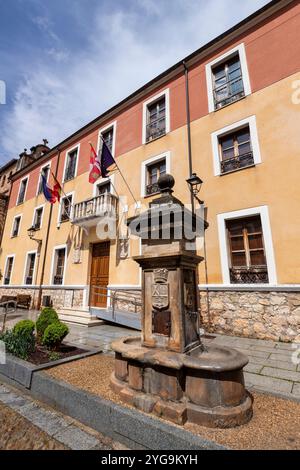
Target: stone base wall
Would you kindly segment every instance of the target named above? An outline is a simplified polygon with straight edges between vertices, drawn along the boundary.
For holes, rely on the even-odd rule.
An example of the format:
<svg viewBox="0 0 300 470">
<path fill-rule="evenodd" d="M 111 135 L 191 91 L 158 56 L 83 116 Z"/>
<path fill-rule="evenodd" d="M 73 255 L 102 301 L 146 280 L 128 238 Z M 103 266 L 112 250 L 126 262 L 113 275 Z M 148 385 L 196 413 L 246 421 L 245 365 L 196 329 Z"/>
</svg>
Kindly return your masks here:
<svg viewBox="0 0 300 470">
<path fill-rule="evenodd" d="M 83 299 L 84 289 L 58 289 L 44 288 L 42 291 L 42 300 L 45 295 L 50 295 L 54 309 L 59 309 L 65 307 L 82 307 L 83 303 Z M 0 288 L 0 298 L 5 295 L 14 296 L 21 294 L 31 295 L 32 300 L 31 303 L 31 308 L 35 308 L 38 298 L 38 288 L 33 288 L 27 287 L 22 288 L 5 286 Z"/>
<path fill-rule="evenodd" d="M 115 309 L 124 311 L 141 313 L 141 291 L 139 290 L 133 290 L 131 291 L 125 291 L 123 292 L 121 291 L 116 294 L 117 296 L 115 304 Z M 135 305 L 133 302 L 136 302 L 136 307 Z"/>
<path fill-rule="evenodd" d="M 300 341 L 300 292 L 277 292 L 253 291 L 249 292 L 235 291 L 209 291 L 209 313 L 207 302 L 207 291 L 200 291 L 200 301 L 202 325 L 206 331 L 235 336 L 287 342 Z"/>
</svg>

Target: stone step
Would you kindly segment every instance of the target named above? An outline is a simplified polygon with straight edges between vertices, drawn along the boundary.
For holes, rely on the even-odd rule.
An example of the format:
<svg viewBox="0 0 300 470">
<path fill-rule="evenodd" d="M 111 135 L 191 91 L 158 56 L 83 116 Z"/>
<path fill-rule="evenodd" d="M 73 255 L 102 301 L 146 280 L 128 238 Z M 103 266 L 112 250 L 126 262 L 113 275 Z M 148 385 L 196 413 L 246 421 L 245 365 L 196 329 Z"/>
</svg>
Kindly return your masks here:
<svg viewBox="0 0 300 470">
<path fill-rule="evenodd" d="M 88 310 L 84 310 L 81 308 L 73 308 L 75 309 L 67 308 L 61 308 L 58 312 L 59 319 L 67 323 L 76 324 L 84 326 L 95 326 L 104 323 L 95 316 Z"/>
</svg>

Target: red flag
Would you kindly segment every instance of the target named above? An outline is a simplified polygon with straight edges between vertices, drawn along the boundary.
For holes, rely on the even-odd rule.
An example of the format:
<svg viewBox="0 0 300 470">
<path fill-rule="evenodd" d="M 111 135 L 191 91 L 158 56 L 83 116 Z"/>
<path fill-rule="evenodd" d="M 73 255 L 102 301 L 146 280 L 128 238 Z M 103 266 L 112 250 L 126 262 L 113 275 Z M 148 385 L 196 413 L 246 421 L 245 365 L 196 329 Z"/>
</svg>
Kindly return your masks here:
<svg viewBox="0 0 300 470">
<path fill-rule="evenodd" d="M 52 173 L 53 178 L 55 183 L 52 190 L 53 196 L 58 200 L 56 201 L 60 202 L 60 198 L 62 190 L 61 186 L 54 174 Z"/>
<path fill-rule="evenodd" d="M 101 165 L 99 159 L 99 157 L 96 152 L 92 144 L 90 142 L 91 149 L 90 160 L 90 164 L 89 183 L 94 184 L 97 179 L 101 176 Z"/>
</svg>

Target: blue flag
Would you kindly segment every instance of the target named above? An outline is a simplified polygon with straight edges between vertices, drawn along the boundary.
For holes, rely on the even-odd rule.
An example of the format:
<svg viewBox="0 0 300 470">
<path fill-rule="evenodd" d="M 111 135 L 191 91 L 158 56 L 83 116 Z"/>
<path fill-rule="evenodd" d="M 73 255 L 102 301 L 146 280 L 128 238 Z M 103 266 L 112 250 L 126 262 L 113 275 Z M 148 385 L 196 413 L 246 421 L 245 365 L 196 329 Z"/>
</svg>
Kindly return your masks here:
<svg viewBox="0 0 300 470">
<path fill-rule="evenodd" d="M 104 140 L 102 140 L 101 162 L 101 176 L 104 178 L 108 176 L 109 171 L 108 169 L 111 165 L 116 163 L 109 149 Z"/>
</svg>

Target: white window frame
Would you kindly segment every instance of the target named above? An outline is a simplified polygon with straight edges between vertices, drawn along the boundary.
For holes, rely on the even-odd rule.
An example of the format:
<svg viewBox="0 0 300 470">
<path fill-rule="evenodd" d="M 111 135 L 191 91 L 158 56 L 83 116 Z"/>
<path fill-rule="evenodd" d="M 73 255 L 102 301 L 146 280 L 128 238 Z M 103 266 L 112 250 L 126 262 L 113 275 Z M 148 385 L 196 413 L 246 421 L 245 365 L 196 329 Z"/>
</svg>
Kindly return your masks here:
<svg viewBox="0 0 300 470">
<path fill-rule="evenodd" d="M 258 135 L 256 117 L 255 115 L 249 117 L 234 123 L 219 130 L 211 134 L 212 148 L 213 153 L 214 173 L 215 176 L 221 176 L 226 175 L 221 172 L 221 158 L 219 146 L 219 139 L 224 136 L 240 129 L 248 125 L 249 126 L 251 143 L 253 153 L 254 165 L 261 164 L 261 155 Z M 234 171 L 226 173 L 226 174 L 235 172 Z M 246 167 L 241 169 L 246 169 Z"/>
<path fill-rule="evenodd" d="M 117 126 L 117 121 L 114 121 L 100 129 L 98 133 L 97 150 L 97 154 L 99 154 L 101 142 L 102 141 L 101 136 L 101 135 L 107 131 L 112 128 L 113 130 L 113 135 L 112 152 L 111 152 L 113 157 L 115 157 L 116 136 Z"/>
<path fill-rule="evenodd" d="M 80 143 L 77 144 L 67 150 L 66 151 L 64 164 L 63 177 L 63 184 L 64 182 L 68 183 L 70 181 L 71 181 L 77 177 L 78 164 L 80 156 Z M 69 154 L 76 150 L 77 148 L 77 156 L 75 170 L 74 178 L 71 180 L 69 180 L 65 181 L 65 176 L 68 158 L 69 158 Z"/>
<path fill-rule="evenodd" d="M 31 226 L 34 226 L 34 224 L 36 212 L 39 209 L 43 209 L 42 211 L 41 222 L 40 229 L 42 229 L 43 220 L 45 208 L 45 204 L 41 204 L 43 205 L 40 205 L 34 208 L 32 222 Z"/>
<path fill-rule="evenodd" d="M 28 188 L 29 182 L 29 176 L 31 175 L 27 175 L 21 179 L 19 185 L 18 195 L 17 197 L 16 204 L 17 206 L 23 204 L 26 200 L 26 196 Z M 23 202 L 20 202 L 19 204 L 19 200 L 21 185 L 24 180 L 27 180 L 27 182 L 25 190 Z"/>
<path fill-rule="evenodd" d="M 218 224 L 219 242 L 220 253 L 223 282 L 224 285 L 233 285 L 230 281 L 230 256 L 226 230 L 226 220 L 235 219 L 258 215 L 260 215 L 261 220 L 264 244 L 269 283 L 267 284 L 255 284 L 255 286 L 277 285 L 277 277 L 271 229 L 268 206 L 259 206 L 256 207 L 219 214 L 217 217 Z M 253 284 L 234 284 L 234 286 L 253 286 Z"/>
<path fill-rule="evenodd" d="M 143 103 L 143 108 L 142 131 L 142 144 L 147 144 L 151 142 L 146 142 L 146 138 L 147 116 L 148 106 L 154 102 L 158 100 L 163 96 L 165 96 L 165 104 L 166 126 L 165 135 L 169 133 L 170 131 L 170 96 L 169 87 L 161 92 L 153 96 Z"/>
<path fill-rule="evenodd" d="M 22 218 L 23 214 L 18 214 L 14 216 L 11 230 L 11 238 L 16 238 L 14 237 L 19 236 L 21 228 Z M 14 236 L 13 235 L 14 227 L 15 223 L 15 219 L 17 218 L 20 217 L 20 221 L 18 235 Z"/>
<path fill-rule="evenodd" d="M 71 222 L 73 216 L 73 212 L 75 195 L 75 191 L 71 191 L 73 192 L 66 193 L 61 196 L 59 204 L 58 216 L 57 221 L 57 227 L 60 227 L 61 223 L 65 223 L 66 222 L 61 222 L 62 205 L 62 201 L 67 197 L 71 196 L 72 198 L 71 209 L 70 214 L 70 218 L 68 222 Z"/>
<path fill-rule="evenodd" d="M 67 248 L 67 244 L 63 244 L 65 245 L 58 245 L 53 248 L 52 258 L 51 263 L 51 269 L 50 286 L 59 286 L 55 284 L 54 283 L 54 269 L 55 263 L 56 251 L 60 249 L 65 249 L 65 260 L 63 276 L 63 281 L 61 285 L 65 285 L 65 278 L 67 262 L 67 257 L 68 253 Z"/>
<path fill-rule="evenodd" d="M 212 70 L 215 66 L 220 65 L 231 57 L 238 53 L 241 66 L 242 75 L 243 79 L 244 91 L 245 96 L 251 95 L 251 87 L 248 68 L 245 48 L 245 44 L 241 42 L 241 44 L 228 51 L 207 64 L 206 65 L 206 76 L 208 96 L 208 103 L 209 113 L 214 112 L 224 108 L 224 107 L 219 108 L 215 109 L 214 97 L 213 92 L 213 74 Z"/>
<path fill-rule="evenodd" d="M 23 274 L 23 285 L 26 286 L 33 286 L 35 285 L 34 281 L 35 281 L 36 272 L 37 264 L 37 250 L 32 250 L 27 252 L 25 258 L 25 262 Z M 35 254 L 35 260 L 33 274 L 33 280 L 32 284 L 26 284 L 26 275 L 28 260 L 28 258 L 30 254 Z"/>
<path fill-rule="evenodd" d="M 106 184 L 106 183 L 110 182 L 111 184 L 111 190 L 110 194 L 114 194 L 115 196 L 115 174 L 113 174 L 105 178 L 99 178 L 93 185 L 93 197 L 96 197 L 97 195 L 97 186 Z"/>
<path fill-rule="evenodd" d="M 147 176 L 147 167 L 151 165 L 164 159 L 165 159 L 166 163 L 166 173 L 171 173 L 171 154 L 170 150 L 160 154 L 152 157 L 142 162 L 141 167 L 141 197 L 143 198 L 152 196 L 146 194 Z"/>
<path fill-rule="evenodd" d="M 38 194 L 38 190 L 40 185 L 42 174 L 43 169 L 49 166 L 49 172 L 47 180 L 48 183 L 51 171 L 51 166 L 52 160 L 49 160 L 48 162 L 40 167 L 38 183 L 36 191 L 36 196 L 38 196 L 42 194 L 43 193 Z"/>
<path fill-rule="evenodd" d="M 15 254 L 10 254 L 6 256 L 4 271 L 3 279 L 2 281 L 2 285 L 11 285 L 11 280 L 13 273 L 14 266 L 15 260 Z M 8 259 L 10 258 L 13 258 L 13 260 L 11 272 L 11 276 L 9 284 L 4 284 L 5 279 L 6 275 Z"/>
</svg>

